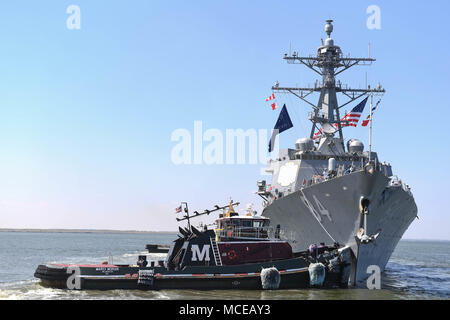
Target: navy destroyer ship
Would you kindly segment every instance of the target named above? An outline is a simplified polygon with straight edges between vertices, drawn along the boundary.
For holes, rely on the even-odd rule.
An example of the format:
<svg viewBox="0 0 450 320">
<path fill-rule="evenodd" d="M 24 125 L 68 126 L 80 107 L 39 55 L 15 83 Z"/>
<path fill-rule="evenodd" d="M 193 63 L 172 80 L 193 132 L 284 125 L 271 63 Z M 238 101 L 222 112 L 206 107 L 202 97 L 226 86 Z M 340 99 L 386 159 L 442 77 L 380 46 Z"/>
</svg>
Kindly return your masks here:
<svg viewBox="0 0 450 320">
<path fill-rule="evenodd" d="M 297 140 L 294 148 L 280 149 L 277 158 L 269 160 L 266 172 L 273 176 L 270 184 L 263 180 L 259 181 L 257 194 L 264 199 L 262 215 L 271 219 L 272 223 L 283 225 L 294 251 L 299 251 L 312 243 L 318 243 L 326 239 L 329 244 L 334 243 L 344 244 L 351 247 L 353 252 L 351 285 L 359 285 L 369 276 L 368 267 L 375 264 L 383 272 L 391 255 L 402 236 L 417 215 L 417 207 L 409 186 L 393 175 L 392 165 L 380 160 L 371 145 L 373 98 L 382 96 L 385 92 L 381 85 L 359 89 L 353 89 L 342 84 L 336 77 L 353 66 L 370 64 L 375 61 L 369 54 L 369 58 L 355 58 L 344 56 L 339 46 L 335 45 L 331 35 L 333 28 L 332 20 L 327 20 L 325 25 L 326 39 L 317 50 L 316 56 L 302 56 L 296 52 L 285 54 L 284 60 L 292 64 L 302 64 L 321 76 L 321 81 L 317 81 L 313 87 L 290 87 L 282 86 L 277 82 L 272 88 L 273 93 L 290 93 L 312 107 L 309 118 L 312 123 L 310 136 Z M 343 128 L 358 123 L 359 117 L 346 116 L 342 117 L 340 113 L 343 107 L 355 101 L 363 107 L 368 100 L 370 105 L 370 130 L 368 151 L 359 139 L 344 140 Z M 315 93 L 319 93 L 318 104 L 311 102 L 310 97 Z M 337 95 L 342 94 L 345 101 L 339 105 Z"/>
</svg>

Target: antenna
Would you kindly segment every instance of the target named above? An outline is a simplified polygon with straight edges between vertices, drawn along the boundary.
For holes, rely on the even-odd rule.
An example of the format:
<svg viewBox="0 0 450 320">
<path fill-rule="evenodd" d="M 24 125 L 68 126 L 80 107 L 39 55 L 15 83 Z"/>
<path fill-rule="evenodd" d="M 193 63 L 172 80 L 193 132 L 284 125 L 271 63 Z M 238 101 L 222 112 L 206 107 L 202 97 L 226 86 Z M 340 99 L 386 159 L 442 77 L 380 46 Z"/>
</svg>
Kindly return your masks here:
<svg viewBox="0 0 450 320">
<path fill-rule="evenodd" d="M 369 162 L 371 161 L 372 139 L 372 127 L 373 109 L 373 93 L 370 93 L 370 116 L 369 139 Z"/>
<path fill-rule="evenodd" d="M 284 86 L 277 85 L 272 87 L 272 91 L 290 93 L 311 106 L 314 110 L 309 115 L 309 119 L 312 123 L 310 134 L 310 138 L 314 140 L 318 137 L 314 136 L 320 124 L 321 128 L 333 126 L 339 129 L 331 133 L 324 135 L 320 135 L 318 142 L 331 138 L 334 133 L 338 133 L 342 150 L 345 150 L 342 128 L 346 124 L 345 120 L 341 120 L 339 110 L 345 106 L 365 95 L 370 94 L 382 94 L 386 91 L 381 88 L 370 88 L 367 83 L 368 79 L 368 75 L 366 73 L 366 83 L 364 88 L 352 89 L 348 86 L 344 86 L 336 83 L 336 76 L 354 66 L 361 65 L 369 65 L 376 60 L 371 57 L 371 48 L 369 42 L 368 49 L 369 58 L 344 57 L 340 48 L 331 37 L 334 28 L 332 23 L 333 19 L 326 20 L 325 30 L 327 37 L 323 44 L 317 51 L 317 56 L 303 56 L 294 51 L 291 55 L 282 57 L 290 64 L 301 64 L 307 67 L 322 77 L 321 85 L 312 87 Z M 342 94 L 348 99 L 339 106 L 337 102 L 337 93 Z M 314 93 L 320 93 L 319 100 L 317 103 L 311 102 L 309 97 Z"/>
<path fill-rule="evenodd" d="M 178 219 L 177 217 L 177 221 L 183 220 L 187 220 L 188 224 L 188 228 L 189 230 L 191 229 L 190 220 L 191 217 L 189 215 L 188 205 L 187 202 L 181 202 L 182 207 L 184 203 L 185 209 L 184 207 L 184 212 L 187 214 L 182 218 L 184 219 Z"/>
<path fill-rule="evenodd" d="M 366 70 L 365 75 L 365 88 L 368 88 L 368 74 Z"/>
</svg>

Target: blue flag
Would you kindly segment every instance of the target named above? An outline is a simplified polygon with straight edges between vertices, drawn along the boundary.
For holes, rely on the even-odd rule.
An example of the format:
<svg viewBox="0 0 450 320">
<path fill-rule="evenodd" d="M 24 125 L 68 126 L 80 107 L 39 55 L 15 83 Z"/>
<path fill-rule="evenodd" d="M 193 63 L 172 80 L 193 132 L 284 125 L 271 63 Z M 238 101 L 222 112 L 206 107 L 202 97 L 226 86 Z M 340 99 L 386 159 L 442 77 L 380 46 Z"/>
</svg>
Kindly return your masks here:
<svg viewBox="0 0 450 320">
<path fill-rule="evenodd" d="M 294 126 L 293 125 L 289 115 L 285 104 L 284 104 L 277 121 L 274 128 L 269 144 L 269 152 L 273 151 L 273 147 L 275 140 L 275 139 L 278 134 L 283 132 Z"/>
</svg>

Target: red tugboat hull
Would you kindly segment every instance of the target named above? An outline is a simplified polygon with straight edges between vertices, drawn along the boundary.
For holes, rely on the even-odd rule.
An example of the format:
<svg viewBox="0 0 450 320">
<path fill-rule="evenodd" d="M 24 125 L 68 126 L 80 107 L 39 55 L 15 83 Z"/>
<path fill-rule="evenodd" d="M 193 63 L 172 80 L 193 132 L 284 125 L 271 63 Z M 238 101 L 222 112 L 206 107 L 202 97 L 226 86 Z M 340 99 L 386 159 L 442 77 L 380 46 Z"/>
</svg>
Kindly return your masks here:
<svg viewBox="0 0 450 320">
<path fill-rule="evenodd" d="M 223 265 L 237 265 L 247 263 L 253 263 L 286 259 L 290 259 L 292 256 L 292 248 L 288 242 L 278 241 L 279 242 L 271 241 L 256 241 L 252 242 L 250 241 L 240 242 L 235 241 L 231 242 L 222 242 L 218 243 L 218 247 Z"/>
</svg>

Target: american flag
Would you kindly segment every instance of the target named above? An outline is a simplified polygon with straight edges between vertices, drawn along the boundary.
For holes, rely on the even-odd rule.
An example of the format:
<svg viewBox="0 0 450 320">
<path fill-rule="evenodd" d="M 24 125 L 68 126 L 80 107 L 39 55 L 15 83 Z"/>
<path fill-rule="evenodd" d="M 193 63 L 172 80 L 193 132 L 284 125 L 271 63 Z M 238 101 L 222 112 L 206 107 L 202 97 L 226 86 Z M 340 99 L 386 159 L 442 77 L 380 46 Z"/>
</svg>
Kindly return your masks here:
<svg viewBox="0 0 450 320">
<path fill-rule="evenodd" d="M 175 209 L 176 213 L 180 213 L 182 210 L 182 206 L 181 205 Z"/>
<path fill-rule="evenodd" d="M 342 116 L 341 121 L 348 121 L 348 123 L 342 123 L 341 125 L 342 127 L 351 126 L 356 127 L 359 120 L 366 104 L 368 99 L 368 97 L 367 97 L 363 100 L 348 113 L 343 117 Z M 320 129 L 314 134 L 313 139 L 315 140 L 321 137 L 322 133 L 322 129 Z M 334 125 L 337 127 L 337 124 Z"/>
<path fill-rule="evenodd" d="M 368 97 L 367 97 L 362 101 L 341 119 L 341 121 L 349 121 L 346 123 L 342 123 L 341 127 L 351 126 L 356 127 L 359 120 L 366 104 L 368 99 Z"/>
<path fill-rule="evenodd" d="M 273 92 L 272 95 L 267 98 L 266 99 L 266 103 L 268 101 L 275 100 L 275 96 Z"/>
<path fill-rule="evenodd" d="M 370 113 L 364 121 L 363 119 L 362 126 L 367 126 L 370 120 Z M 373 113 L 374 112 L 381 101 L 381 98 L 372 109 L 372 115 Z"/>
</svg>

